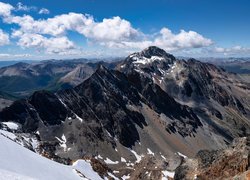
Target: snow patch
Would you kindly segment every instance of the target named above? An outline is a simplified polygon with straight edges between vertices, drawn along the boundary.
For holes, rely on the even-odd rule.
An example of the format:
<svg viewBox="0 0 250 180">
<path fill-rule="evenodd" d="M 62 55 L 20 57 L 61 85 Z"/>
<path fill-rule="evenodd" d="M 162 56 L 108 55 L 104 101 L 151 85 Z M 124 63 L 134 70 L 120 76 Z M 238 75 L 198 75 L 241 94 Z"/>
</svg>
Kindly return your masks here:
<svg viewBox="0 0 250 180">
<path fill-rule="evenodd" d="M 130 162 L 126 163 L 126 166 L 132 166 L 133 168 L 134 165 L 135 164 L 129 161 Z"/>
<path fill-rule="evenodd" d="M 16 130 L 19 128 L 19 125 L 13 122 L 1 122 L 6 125 L 9 129 Z"/>
<path fill-rule="evenodd" d="M 175 172 L 171 172 L 166 170 L 161 172 L 163 173 L 163 176 L 162 180 L 166 180 L 169 178 L 167 177 L 174 178 L 174 176 Z"/>
<path fill-rule="evenodd" d="M 135 71 L 139 73 L 144 74 L 144 72 L 140 70 L 136 69 L 134 69 Z"/>
<path fill-rule="evenodd" d="M 125 158 L 121 157 L 121 162 L 127 162 Z"/>
<path fill-rule="evenodd" d="M 179 152 L 177 152 L 178 155 L 184 158 L 187 158 L 187 156 Z"/>
<path fill-rule="evenodd" d="M 164 60 L 166 60 L 162 57 L 156 56 L 151 56 L 151 58 L 142 57 L 134 56 L 131 58 L 133 59 L 133 63 L 136 64 L 143 64 L 143 65 L 152 63 L 153 62 L 159 60 L 159 61 Z"/>
<path fill-rule="evenodd" d="M 108 175 L 114 179 L 114 180 L 118 180 L 120 179 L 114 176 L 114 175 L 109 172 L 108 171 Z"/>
<path fill-rule="evenodd" d="M 124 175 L 120 178 L 123 180 L 130 179 L 130 175 Z"/>
<path fill-rule="evenodd" d="M 0 130 L 0 136 L 2 134 L 4 136 L 14 141 L 17 137 L 16 135 L 10 132 L 2 130 Z"/>
<path fill-rule="evenodd" d="M 100 155 L 98 155 L 97 158 L 102 159 L 104 158 Z"/>
<path fill-rule="evenodd" d="M 88 179 L 100 180 L 103 178 L 100 178 L 100 177 L 93 169 L 89 161 L 81 160 L 76 160 L 78 161 L 74 162 L 72 166 L 73 168 L 74 169 L 80 172 L 81 173 Z"/>
<path fill-rule="evenodd" d="M 81 118 L 76 114 L 75 113 L 76 118 L 81 122 L 83 122 L 83 119 Z"/>
<path fill-rule="evenodd" d="M 165 161 L 166 159 L 166 157 L 162 155 L 161 156 Z"/>
<path fill-rule="evenodd" d="M 115 162 L 109 159 L 110 158 L 105 158 L 107 159 L 103 161 L 108 164 L 118 164 L 120 162 L 116 161 Z"/>
<path fill-rule="evenodd" d="M 108 135 L 108 136 L 112 138 L 111 134 L 106 130 L 106 131 Z"/>
<path fill-rule="evenodd" d="M 160 68 L 158 69 L 163 76 L 165 76 L 166 72 Z"/>
<path fill-rule="evenodd" d="M 62 139 L 66 144 L 66 138 L 64 134 L 63 134 L 61 138 L 62 138 Z"/>
<path fill-rule="evenodd" d="M 58 98 L 61 103 L 66 107 L 68 106 L 59 98 Z"/>
<path fill-rule="evenodd" d="M 60 142 L 60 146 L 65 150 L 63 151 L 67 151 L 67 148 L 66 141 L 67 143 L 65 135 L 63 134 L 61 138 L 61 139 L 57 137 L 54 137 Z"/>
<path fill-rule="evenodd" d="M 126 64 L 124 64 L 119 67 L 121 68 L 125 68 Z"/>
<path fill-rule="evenodd" d="M 154 155 L 154 154 L 148 147 L 147 149 L 148 153 L 146 154 L 149 154 Z"/>
<path fill-rule="evenodd" d="M 32 146 L 33 150 L 36 150 L 37 146 L 38 148 L 39 142 L 37 140 L 37 139 L 30 137 L 26 137 L 24 133 L 23 135 L 18 137 L 19 136 L 17 136 L 13 133 L 3 130 L 0 130 L 0 135 L 4 135 L 3 136 L 8 138 L 20 145 L 24 146 L 28 144 Z"/>
<path fill-rule="evenodd" d="M 130 149 L 131 152 L 133 153 L 137 160 L 136 159 L 136 163 L 139 163 L 144 156 L 142 155 L 138 155 L 134 150 Z"/>
</svg>

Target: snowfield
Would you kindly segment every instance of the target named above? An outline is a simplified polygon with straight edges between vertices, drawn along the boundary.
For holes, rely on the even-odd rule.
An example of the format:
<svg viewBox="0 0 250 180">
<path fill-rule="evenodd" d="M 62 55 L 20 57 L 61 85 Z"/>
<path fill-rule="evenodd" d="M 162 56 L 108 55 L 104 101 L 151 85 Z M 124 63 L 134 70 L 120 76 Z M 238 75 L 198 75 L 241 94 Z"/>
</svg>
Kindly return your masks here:
<svg viewBox="0 0 250 180">
<path fill-rule="evenodd" d="M 25 148 L 0 134 L 0 180 L 7 180 L 5 179 L 12 180 L 12 179 L 19 180 L 28 180 L 32 179 L 47 180 L 52 180 L 61 179 L 65 180 L 86 179 L 92 179 L 93 177 L 97 179 L 101 179 L 98 174 L 94 172 L 89 162 L 82 160 L 77 161 L 73 166 L 67 166 L 53 161 L 39 155 Z M 76 170 L 82 173 L 85 178 L 80 177 Z"/>
</svg>

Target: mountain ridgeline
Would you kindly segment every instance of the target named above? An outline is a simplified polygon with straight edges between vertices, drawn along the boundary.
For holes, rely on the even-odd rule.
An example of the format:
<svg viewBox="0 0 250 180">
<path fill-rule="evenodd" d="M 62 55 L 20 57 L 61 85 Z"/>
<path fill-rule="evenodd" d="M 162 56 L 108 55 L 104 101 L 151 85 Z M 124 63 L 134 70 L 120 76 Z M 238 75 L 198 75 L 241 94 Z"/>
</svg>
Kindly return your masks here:
<svg viewBox="0 0 250 180">
<path fill-rule="evenodd" d="M 159 48 L 152 46 L 140 52 L 129 55 L 125 60 L 113 64 L 103 63 L 92 65 L 86 63 L 61 65 L 57 69 L 59 74 L 63 72 L 64 76 L 56 82 L 65 82 L 71 85 L 56 92 L 56 93 L 44 90 L 34 92 L 30 97 L 16 101 L 0 111 L 0 122 L 16 122 L 20 127 L 14 132 L 37 135 L 39 142 L 39 152 L 46 152 L 46 156 L 61 162 L 67 162 L 88 156 L 95 157 L 103 162 L 108 158 L 117 164 L 121 172 L 120 176 L 128 174 L 137 179 L 139 175 L 133 170 L 125 170 L 129 163 L 136 162 L 140 164 L 140 158 L 144 158 L 152 153 L 156 159 L 167 162 L 164 167 L 169 170 L 173 170 L 181 164 L 182 158 L 175 153 L 179 152 L 193 158 L 201 149 L 215 150 L 226 147 L 235 138 L 250 135 L 250 91 L 249 84 L 236 74 L 229 73 L 211 64 L 201 62 L 194 59 L 181 60 Z M 18 65 L 13 65 L 10 72 L 20 73 L 20 68 L 13 70 Z M 7 67 L 0 71 L 7 73 Z M 27 69 L 27 65 L 22 65 L 22 69 Z M 108 167 L 114 170 L 118 167 L 113 166 Z M 35 71 L 30 72 L 33 76 Z M 32 65 L 32 70 L 36 66 Z"/>
</svg>

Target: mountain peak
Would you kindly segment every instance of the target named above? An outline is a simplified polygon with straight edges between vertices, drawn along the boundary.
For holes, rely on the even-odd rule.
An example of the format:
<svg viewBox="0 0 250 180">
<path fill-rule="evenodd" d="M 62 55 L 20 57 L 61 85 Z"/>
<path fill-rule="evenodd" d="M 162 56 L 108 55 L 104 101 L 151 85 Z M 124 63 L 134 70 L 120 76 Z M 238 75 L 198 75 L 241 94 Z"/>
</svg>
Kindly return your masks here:
<svg viewBox="0 0 250 180">
<path fill-rule="evenodd" d="M 158 47 L 154 46 L 149 46 L 149 47 L 145 49 L 140 52 L 137 52 L 130 55 L 126 58 L 124 62 L 121 63 L 117 69 L 123 70 L 122 71 L 122 72 L 136 68 L 143 67 L 148 66 L 146 67 L 159 66 L 166 66 L 167 68 L 176 61 L 176 58 L 172 55 L 168 53 L 162 49 Z"/>
<path fill-rule="evenodd" d="M 168 53 L 164 50 L 158 47 L 154 46 L 149 46 L 149 47 L 145 49 L 140 52 L 135 53 L 131 54 L 128 58 L 130 59 L 131 57 L 135 64 L 141 63 L 139 64 L 148 64 L 153 62 L 157 60 L 158 61 L 168 61 L 169 63 L 173 63 L 174 60 L 175 62 L 175 57 L 171 54 Z"/>
<path fill-rule="evenodd" d="M 174 59 L 174 56 L 173 55 L 168 53 L 164 50 L 156 46 L 149 46 L 149 47 L 145 49 L 140 52 L 141 56 L 143 56 L 147 58 L 151 58 L 153 56 L 161 57 L 166 58 Z"/>
<path fill-rule="evenodd" d="M 170 55 L 168 54 L 162 49 L 158 47 L 154 46 L 149 46 L 149 47 L 141 51 L 141 55 L 143 55 L 145 57 L 149 58 L 153 56 L 161 56 L 161 57 L 166 55 Z"/>
<path fill-rule="evenodd" d="M 109 73 L 109 71 L 105 66 L 100 63 L 100 65 L 99 63 L 96 71 L 96 73 L 101 74 L 105 74 Z"/>
<path fill-rule="evenodd" d="M 110 81 L 110 80 L 114 79 L 114 75 L 111 70 L 107 69 L 104 65 L 100 64 L 99 64 L 96 70 L 90 77 L 88 80 L 90 80 L 94 79 L 100 81 L 106 80 Z"/>
</svg>

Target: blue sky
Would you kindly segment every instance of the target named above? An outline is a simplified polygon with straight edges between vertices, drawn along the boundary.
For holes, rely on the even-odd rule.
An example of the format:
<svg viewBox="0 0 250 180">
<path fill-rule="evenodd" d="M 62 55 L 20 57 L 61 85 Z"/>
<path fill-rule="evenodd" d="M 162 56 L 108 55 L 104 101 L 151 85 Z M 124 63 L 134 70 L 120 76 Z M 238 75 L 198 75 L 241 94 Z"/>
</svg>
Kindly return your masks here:
<svg viewBox="0 0 250 180">
<path fill-rule="evenodd" d="M 250 56 L 250 1 L 244 0 L 151 0 L 123 0 L 73 0 L 69 1 L 49 0 L 28 0 L 24 1 L 8 0 L 0 0 L 0 60 L 25 59 L 35 59 L 95 57 L 125 56 L 132 52 L 141 50 L 151 45 L 156 45 L 175 55 L 182 56 L 191 56 L 196 57 L 205 56 L 209 57 L 214 56 L 226 57 L 231 56 Z"/>
</svg>

